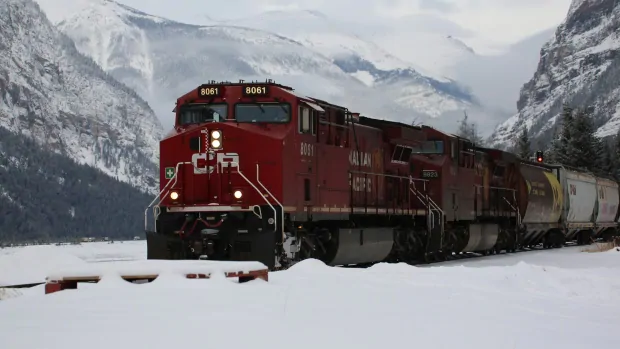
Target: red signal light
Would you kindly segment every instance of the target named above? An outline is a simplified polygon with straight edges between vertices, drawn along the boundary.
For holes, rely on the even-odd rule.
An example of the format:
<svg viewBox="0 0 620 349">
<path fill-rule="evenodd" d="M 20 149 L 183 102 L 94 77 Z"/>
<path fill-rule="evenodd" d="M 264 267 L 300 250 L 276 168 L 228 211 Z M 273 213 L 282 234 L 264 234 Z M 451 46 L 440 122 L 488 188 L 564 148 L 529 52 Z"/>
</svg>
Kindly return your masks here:
<svg viewBox="0 0 620 349">
<path fill-rule="evenodd" d="M 542 163 L 543 161 L 543 152 L 541 151 L 537 151 L 536 154 L 536 158 L 537 162 Z"/>
</svg>

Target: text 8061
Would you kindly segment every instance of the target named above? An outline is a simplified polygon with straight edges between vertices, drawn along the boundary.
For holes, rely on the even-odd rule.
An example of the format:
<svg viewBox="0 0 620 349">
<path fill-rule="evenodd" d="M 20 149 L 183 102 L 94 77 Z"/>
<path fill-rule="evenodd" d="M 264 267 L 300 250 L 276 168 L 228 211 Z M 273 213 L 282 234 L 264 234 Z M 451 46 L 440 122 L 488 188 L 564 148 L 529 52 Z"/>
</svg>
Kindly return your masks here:
<svg viewBox="0 0 620 349">
<path fill-rule="evenodd" d="M 202 96 L 215 96 L 219 95 L 219 88 L 215 87 L 211 87 L 209 88 L 201 88 L 199 91 L 199 95 Z"/>
<path fill-rule="evenodd" d="M 267 95 L 268 91 L 267 87 L 265 86 L 248 86 L 243 89 L 245 95 Z"/>
</svg>

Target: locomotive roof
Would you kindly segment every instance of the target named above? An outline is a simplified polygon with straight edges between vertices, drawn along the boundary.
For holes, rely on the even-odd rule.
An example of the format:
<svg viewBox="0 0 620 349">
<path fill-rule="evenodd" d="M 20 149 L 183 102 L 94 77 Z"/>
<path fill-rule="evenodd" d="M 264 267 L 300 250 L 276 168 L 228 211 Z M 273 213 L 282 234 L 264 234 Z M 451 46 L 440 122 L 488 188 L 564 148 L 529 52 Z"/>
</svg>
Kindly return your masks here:
<svg viewBox="0 0 620 349">
<path fill-rule="evenodd" d="M 389 125 L 392 126 L 403 127 L 410 128 L 422 131 L 423 127 L 429 127 L 427 126 L 417 126 L 406 124 L 401 122 L 386 120 L 379 119 L 363 116 L 359 116 L 359 122 L 360 124 L 377 128 L 381 128 L 381 126 Z"/>
<path fill-rule="evenodd" d="M 273 86 L 281 88 L 286 90 L 293 91 L 294 89 L 288 86 L 276 83 L 273 79 L 266 79 L 264 82 L 256 80 L 246 81 L 240 78 L 238 82 L 225 81 L 221 81 L 211 80 L 201 85 L 214 85 L 237 86 L 245 86 L 249 84 L 256 84 Z"/>
<path fill-rule="evenodd" d="M 334 109 L 338 109 L 344 111 L 349 111 L 346 107 L 334 104 L 328 102 L 317 98 L 304 95 L 299 93 L 292 87 L 280 84 L 271 79 L 266 79 L 265 82 L 256 80 L 246 81 L 240 78 L 238 82 L 226 81 L 221 81 L 211 80 L 199 86 L 219 85 L 228 86 L 246 86 L 249 84 L 254 84 L 267 85 L 277 87 L 285 90 L 289 93 L 301 99 L 316 103 L 322 106 L 327 107 Z M 186 95 L 193 92 L 191 91 L 186 94 Z M 172 112 L 176 111 L 176 106 L 175 108 Z"/>
</svg>

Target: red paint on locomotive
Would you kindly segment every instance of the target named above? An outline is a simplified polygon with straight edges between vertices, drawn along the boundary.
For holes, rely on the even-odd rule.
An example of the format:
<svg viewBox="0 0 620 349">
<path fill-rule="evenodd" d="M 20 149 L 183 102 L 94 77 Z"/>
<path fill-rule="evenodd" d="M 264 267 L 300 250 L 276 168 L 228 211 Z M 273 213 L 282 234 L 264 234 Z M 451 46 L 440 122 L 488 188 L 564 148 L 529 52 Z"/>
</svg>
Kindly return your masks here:
<svg viewBox="0 0 620 349">
<path fill-rule="evenodd" d="M 260 180 L 271 192 L 275 198 L 282 198 L 284 173 L 281 159 L 284 153 L 286 143 L 293 141 L 289 131 L 295 116 L 296 98 L 282 89 L 270 86 L 267 96 L 245 96 L 242 90 L 244 86 L 204 85 L 179 98 L 177 102 L 175 128 L 160 144 L 160 186 L 162 191 L 167 185 L 173 172 L 179 171 L 170 193 L 177 192 L 179 196 L 177 200 L 172 200 L 168 194 L 160 205 L 172 207 L 193 207 L 197 210 L 201 207 L 215 204 L 235 208 L 247 209 L 253 203 L 265 204 L 265 200 L 242 176 L 232 174 L 239 168 L 244 175 L 256 179 L 256 164 L 260 164 Z M 220 120 L 213 120 L 209 123 L 194 123 L 192 119 L 207 107 L 219 111 Z M 203 153 L 209 148 L 213 148 L 211 142 L 220 140 L 221 144 L 214 156 L 210 157 Z M 272 117 L 266 122 L 262 124 L 260 107 L 255 102 L 266 103 L 262 106 Z M 214 95 L 200 96 L 200 89 L 210 90 Z M 247 114 L 251 112 L 259 111 L 258 118 L 253 119 Z M 221 139 L 214 140 L 212 132 L 220 132 Z M 243 112 L 243 118 L 238 114 L 235 120 L 234 114 L 235 110 Z M 241 192 L 241 198 L 234 197 L 237 191 Z M 195 114 L 189 113 L 188 108 L 195 109 Z M 281 108 L 287 109 L 288 117 L 284 112 Z"/>
</svg>

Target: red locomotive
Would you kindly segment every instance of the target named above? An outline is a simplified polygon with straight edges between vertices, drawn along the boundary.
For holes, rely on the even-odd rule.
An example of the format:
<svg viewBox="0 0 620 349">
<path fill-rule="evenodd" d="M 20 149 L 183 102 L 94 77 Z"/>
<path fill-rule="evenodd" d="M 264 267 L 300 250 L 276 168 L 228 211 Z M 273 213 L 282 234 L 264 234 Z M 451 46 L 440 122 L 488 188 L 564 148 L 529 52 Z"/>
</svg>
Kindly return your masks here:
<svg viewBox="0 0 620 349">
<path fill-rule="evenodd" d="M 572 225 L 569 207 L 577 205 L 568 199 L 571 169 L 523 160 L 508 152 L 477 147 L 468 140 L 424 126 L 420 127 L 360 116 L 343 107 L 297 94 L 292 88 L 269 81 L 263 82 L 212 82 L 200 86 L 177 99 L 175 128 L 160 142 L 161 192 L 153 203 L 154 232 L 147 229 L 148 259 L 257 260 L 276 270 L 306 258 L 317 258 L 330 265 L 356 265 L 387 261 L 416 262 L 443 259 L 452 254 L 465 252 L 496 253 L 503 250 L 508 252 L 542 242 L 547 247 L 561 246 L 567 239 L 615 235 L 618 222 L 618 184 L 604 179 L 594 179 L 595 191 L 604 187 L 609 193 L 608 215 L 598 220 L 593 208 L 590 221 Z M 599 206 L 596 194 L 591 203 Z"/>
</svg>

